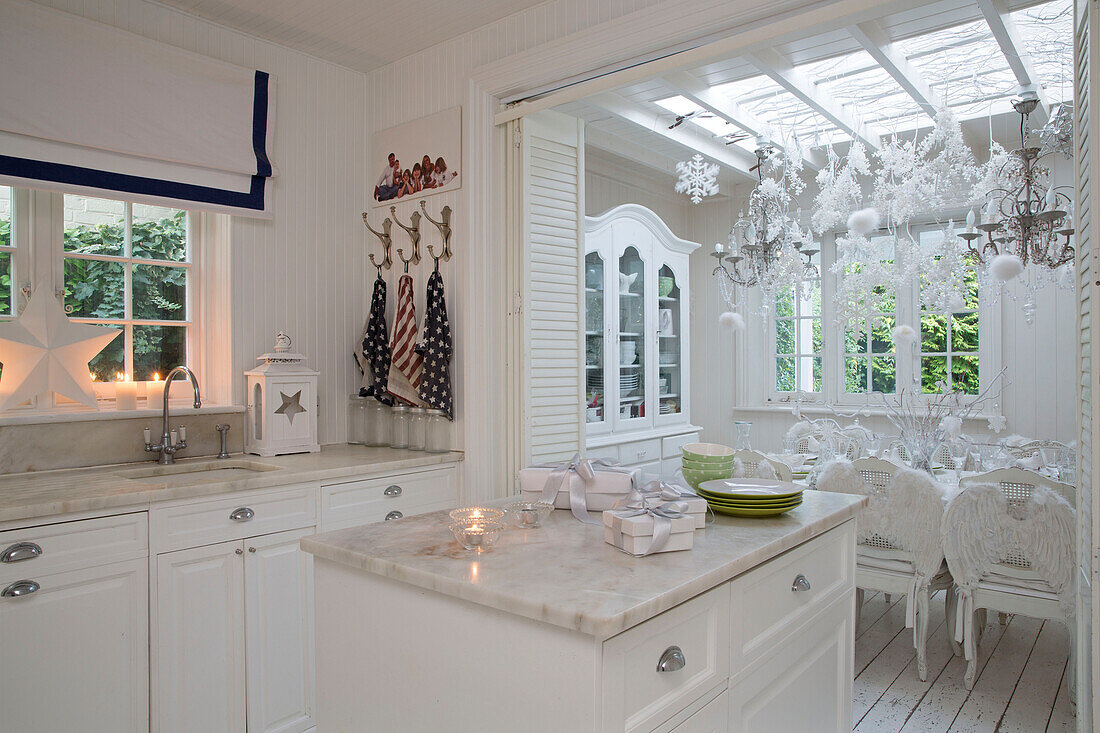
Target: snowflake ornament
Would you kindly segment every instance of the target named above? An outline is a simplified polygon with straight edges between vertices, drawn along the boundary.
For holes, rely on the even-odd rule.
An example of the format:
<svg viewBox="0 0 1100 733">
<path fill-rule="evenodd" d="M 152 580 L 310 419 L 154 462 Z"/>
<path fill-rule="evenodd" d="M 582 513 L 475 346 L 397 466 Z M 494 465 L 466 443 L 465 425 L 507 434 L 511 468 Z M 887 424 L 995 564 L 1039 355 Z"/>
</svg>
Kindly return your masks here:
<svg viewBox="0 0 1100 733">
<path fill-rule="evenodd" d="M 690 161 L 677 162 L 676 169 L 680 177 L 675 186 L 675 192 L 689 195 L 693 204 L 699 204 L 704 197 L 716 195 L 719 190 L 717 179 L 719 168 L 717 164 L 707 162 L 700 154 L 696 154 Z"/>
</svg>

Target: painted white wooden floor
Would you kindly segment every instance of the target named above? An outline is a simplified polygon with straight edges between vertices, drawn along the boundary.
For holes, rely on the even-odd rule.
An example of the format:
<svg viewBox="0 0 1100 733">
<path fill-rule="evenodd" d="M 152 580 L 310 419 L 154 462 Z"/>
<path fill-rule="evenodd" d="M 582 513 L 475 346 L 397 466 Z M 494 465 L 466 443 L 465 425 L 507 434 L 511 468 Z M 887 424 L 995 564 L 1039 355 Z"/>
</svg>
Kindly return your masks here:
<svg viewBox="0 0 1100 733">
<path fill-rule="evenodd" d="M 971 692 L 963 684 L 966 660 L 952 655 L 943 616 L 943 592 L 933 597 L 927 646 L 928 678 L 924 683 L 917 678 L 912 629 L 904 629 L 904 599 L 893 595 L 889 605 L 882 594 L 870 595 L 862 608 L 855 651 L 854 724 L 856 731 L 972 732 L 1015 731 L 1032 733 L 1044 731 L 1074 731 L 1076 722 L 1070 710 L 1066 669 L 1068 661 L 1068 633 L 1061 623 L 1011 615 L 1006 626 L 1000 625 L 997 613 L 988 613 L 989 624 L 979 648 L 979 674 Z"/>
</svg>

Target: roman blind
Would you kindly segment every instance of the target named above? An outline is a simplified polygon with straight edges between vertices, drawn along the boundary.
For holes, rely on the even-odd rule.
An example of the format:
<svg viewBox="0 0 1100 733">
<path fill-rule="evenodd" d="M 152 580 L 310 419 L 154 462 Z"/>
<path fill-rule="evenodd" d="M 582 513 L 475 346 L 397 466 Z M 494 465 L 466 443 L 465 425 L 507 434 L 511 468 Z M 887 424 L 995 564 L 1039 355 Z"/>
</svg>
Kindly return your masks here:
<svg viewBox="0 0 1100 733">
<path fill-rule="evenodd" d="M 264 71 L 235 66 L 25 0 L 0 0 L 0 183 L 122 198 L 133 201 L 262 217 L 269 216 L 270 180 L 276 173 L 268 153 L 273 131 L 274 109 L 273 79 Z"/>
</svg>

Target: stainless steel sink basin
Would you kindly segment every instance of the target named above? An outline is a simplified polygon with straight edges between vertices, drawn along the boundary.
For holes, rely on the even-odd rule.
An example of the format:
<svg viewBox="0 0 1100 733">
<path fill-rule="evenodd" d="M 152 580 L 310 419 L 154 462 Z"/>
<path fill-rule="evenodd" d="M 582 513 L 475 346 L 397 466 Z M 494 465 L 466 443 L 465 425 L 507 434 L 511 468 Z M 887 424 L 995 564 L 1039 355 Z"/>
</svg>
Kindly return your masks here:
<svg viewBox="0 0 1100 733">
<path fill-rule="evenodd" d="M 283 467 L 242 459 L 211 460 L 188 462 L 181 462 L 169 465 L 151 465 L 116 472 L 116 475 L 132 480 L 143 481 L 159 484 L 178 485 L 213 483 L 245 479 L 267 472 L 281 470 Z"/>
</svg>

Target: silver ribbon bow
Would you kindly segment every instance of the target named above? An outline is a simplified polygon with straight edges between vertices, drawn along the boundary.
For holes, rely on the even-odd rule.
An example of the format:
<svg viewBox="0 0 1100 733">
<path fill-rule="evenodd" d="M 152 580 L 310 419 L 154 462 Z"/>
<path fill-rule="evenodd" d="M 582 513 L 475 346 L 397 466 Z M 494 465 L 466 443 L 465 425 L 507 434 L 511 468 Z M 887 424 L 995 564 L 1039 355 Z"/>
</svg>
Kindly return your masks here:
<svg viewBox="0 0 1100 733">
<path fill-rule="evenodd" d="M 674 484 L 663 480 L 653 480 L 641 487 L 640 491 L 649 498 L 660 498 L 666 501 L 674 501 L 686 498 L 703 498 L 686 486 Z M 710 525 L 716 518 L 708 501 L 705 512 L 705 524 Z M 683 476 L 678 471 L 678 476 Z"/>
<path fill-rule="evenodd" d="M 654 517 L 654 530 L 653 539 L 648 550 L 637 556 L 643 556 L 661 551 L 667 543 L 671 534 L 672 520 L 686 516 L 687 502 L 675 500 L 656 505 L 651 504 L 651 500 L 656 497 L 635 489 L 624 502 L 619 502 L 611 512 L 616 517 L 622 519 L 646 515 Z M 613 522 L 612 529 L 616 547 L 625 553 L 622 528 L 622 521 Z M 622 503 L 622 508 L 617 507 Z"/>
<path fill-rule="evenodd" d="M 617 467 L 614 462 L 603 459 L 594 459 L 582 458 L 578 452 L 567 462 L 559 464 L 553 463 L 536 465 L 535 468 L 548 468 L 552 469 L 543 488 L 540 500 L 553 505 L 564 481 L 569 481 L 569 490 L 570 508 L 574 517 L 584 523 L 600 525 L 601 521 L 592 518 L 588 513 L 586 502 L 586 488 L 594 479 L 598 467 L 602 470 L 631 475 L 632 471 Z M 574 473 L 581 477 L 584 483 L 576 486 L 568 477 Z"/>
</svg>

